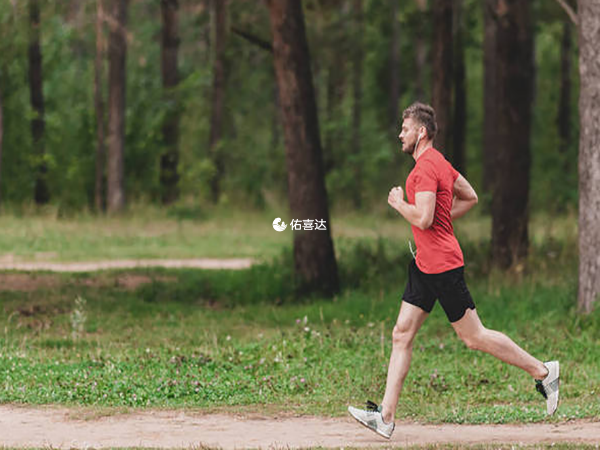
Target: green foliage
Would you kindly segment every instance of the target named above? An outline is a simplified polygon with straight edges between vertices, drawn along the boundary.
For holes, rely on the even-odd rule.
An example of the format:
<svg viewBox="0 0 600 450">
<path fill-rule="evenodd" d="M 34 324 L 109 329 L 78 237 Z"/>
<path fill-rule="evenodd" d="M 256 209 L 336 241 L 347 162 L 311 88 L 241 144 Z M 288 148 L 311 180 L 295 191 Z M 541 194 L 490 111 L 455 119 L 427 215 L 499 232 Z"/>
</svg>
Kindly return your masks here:
<svg viewBox="0 0 600 450">
<path fill-rule="evenodd" d="M 347 3 L 311 1 L 304 3 L 324 157 L 334 163 L 326 178 L 330 204 L 346 208 L 355 208 L 351 198 L 360 197 L 366 210 L 394 184 L 402 184 L 413 162 L 399 153 L 396 131 L 389 129 L 390 55 L 393 22 L 387 3 L 365 1 L 363 31 L 357 34 L 352 9 Z M 130 1 L 128 40 L 125 175 L 128 201 L 159 201 L 159 157 L 163 153 L 162 126 L 165 118 L 177 112 L 180 117 L 180 189 L 183 203 L 208 199 L 209 183 L 215 172 L 214 161 L 208 150 L 214 49 L 210 14 L 204 2 L 181 1 L 179 16 L 179 60 L 180 84 L 168 99 L 162 88 L 160 69 L 160 7 L 157 1 Z M 63 211 L 92 206 L 94 183 L 96 141 L 93 81 L 95 5 L 91 2 L 81 4 L 42 2 L 41 27 L 46 129 L 45 146 L 52 202 Z M 266 209 L 274 196 L 280 203 L 285 198 L 287 186 L 283 135 L 278 111 L 271 54 L 231 32 L 227 35 L 226 92 L 223 138 L 218 147 L 225 164 L 223 203 Z M 577 205 L 577 68 L 575 50 L 573 55 L 572 142 L 566 154 L 558 153 L 556 118 L 558 104 L 560 40 L 564 14 L 556 3 L 535 2 L 536 34 L 536 94 L 533 108 L 531 201 L 533 210 L 563 211 Z M 29 28 L 26 3 L 0 0 L 0 87 L 4 109 L 4 146 L 0 185 L 3 201 L 16 204 L 31 201 L 38 157 L 34 155 L 31 141 L 27 49 Z M 468 116 L 466 149 L 467 173 L 476 187 L 480 186 L 483 104 L 483 31 L 481 1 L 466 0 L 464 6 Z M 420 12 L 416 2 L 408 2 L 399 9 L 397 19 L 400 24 L 400 111 L 416 99 L 415 58 L 415 36 L 422 35 L 428 48 L 431 31 L 430 11 Z M 268 41 L 271 34 L 266 6 L 252 2 L 231 2 L 228 15 L 230 25 Z M 353 56 L 358 45 L 363 45 L 360 151 L 351 151 L 353 108 Z M 428 62 L 421 80 L 428 101 L 429 81 L 433 75 Z M 335 76 L 335 104 L 330 104 L 328 83 Z"/>
</svg>

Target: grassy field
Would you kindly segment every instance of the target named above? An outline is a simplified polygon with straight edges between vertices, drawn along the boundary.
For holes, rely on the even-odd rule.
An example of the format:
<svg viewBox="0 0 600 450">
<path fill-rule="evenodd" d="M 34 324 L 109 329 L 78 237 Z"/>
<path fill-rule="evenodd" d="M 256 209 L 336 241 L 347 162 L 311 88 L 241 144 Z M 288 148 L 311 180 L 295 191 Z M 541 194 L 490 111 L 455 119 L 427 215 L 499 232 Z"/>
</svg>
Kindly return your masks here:
<svg viewBox="0 0 600 450">
<path fill-rule="evenodd" d="M 253 256 L 273 261 L 242 271 L 146 270 L 73 275 L 35 275 L 1 274 L 0 285 L 9 277 L 21 277 L 22 288 L 2 289 L 0 313 L 0 402 L 53 403 L 77 405 L 137 407 L 243 408 L 253 411 L 343 415 L 347 405 L 381 399 L 391 344 L 391 331 L 398 312 L 409 256 L 406 247 L 407 227 L 391 217 L 364 219 L 348 216 L 335 219 L 334 233 L 344 291 L 333 300 L 294 300 L 289 250 L 284 251 L 292 234 L 273 232 L 269 215 L 241 217 L 224 214 L 213 220 L 138 219 L 130 218 L 95 220 L 86 217 L 75 220 L 3 217 L 2 252 L 8 250 L 11 237 L 20 236 L 11 248 L 24 257 L 32 257 L 38 251 L 57 253 L 57 259 L 89 259 L 115 257 Z M 413 363 L 398 410 L 398 418 L 429 422 L 491 423 L 553 421 L 600 416 L 600 351 L 600 312 L 583 318 L 575 313 L 577 260 L 572 218 L 538 219 L 534 223 L 532 254 L 528 265 L 505 274 L 488 270 L 486 243 L 479 240 L 489 222 L 482 217 L 459 226 L 467 261 L 466 278 L 485 326 L 505 332 L 539 359 L 561 359 L 562 402 L 558 414 L 549 420 L 544 413 L 544 403 L 527 375 L 482 353 L 469 351 L 455 336 L 440 307 L 436 306 L 416 339 Z M 30 249 L 26 242 L 40 243 Z M 232 245 L 229 233 L 239 245 Z"/>
</svg>

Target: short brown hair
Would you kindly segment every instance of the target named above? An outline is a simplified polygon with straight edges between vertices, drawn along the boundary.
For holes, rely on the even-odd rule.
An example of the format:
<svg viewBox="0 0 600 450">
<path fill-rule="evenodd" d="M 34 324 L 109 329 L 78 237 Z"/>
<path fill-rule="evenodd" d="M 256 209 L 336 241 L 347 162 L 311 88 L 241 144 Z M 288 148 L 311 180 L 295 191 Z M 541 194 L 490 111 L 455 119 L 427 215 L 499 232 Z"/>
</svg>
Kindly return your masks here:
<svg viewBox="0 0 600 450">
<path fill-rule="evenodd" d="M 415 102 L 404 110 L 402 116 L 403 119 L 411 118 L 417 121 L 418 123 L 426 128 L 428 137 L 434 139 L 438 130 L 435 113 L 434 109 L 429 105 L 419 102 Z"/>
</svg>

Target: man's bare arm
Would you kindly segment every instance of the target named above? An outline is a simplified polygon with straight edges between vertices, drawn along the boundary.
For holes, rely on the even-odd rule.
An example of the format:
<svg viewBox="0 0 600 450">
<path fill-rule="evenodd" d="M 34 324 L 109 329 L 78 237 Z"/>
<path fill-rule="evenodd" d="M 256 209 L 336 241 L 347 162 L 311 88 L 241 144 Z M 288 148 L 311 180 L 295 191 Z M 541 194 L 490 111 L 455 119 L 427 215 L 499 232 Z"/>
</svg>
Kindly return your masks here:
<svg viewBox="0 0 600 450">
<path fill-rule="evenodd" d="M 430 227 L 433 221 L 436 199 L 436 193 L 427 191 L 415 193 L 415 205 L 410 204 L 403 199 L 403 190 L 399 187 L 391 189 L 388 199 L 388 203 L 395 209 L 412 225 L 424 230 Z"/>
<path fill-rule="evenodd" d="M 476 204 L 478 203 L 478 198 L 476 192 L 467 180 L 461 175 L 459 175 L 453 186 L 453 192 L 454 196 L 451 213 L 451 219 L 453 220 L 463 216 Z"/>
</svg>

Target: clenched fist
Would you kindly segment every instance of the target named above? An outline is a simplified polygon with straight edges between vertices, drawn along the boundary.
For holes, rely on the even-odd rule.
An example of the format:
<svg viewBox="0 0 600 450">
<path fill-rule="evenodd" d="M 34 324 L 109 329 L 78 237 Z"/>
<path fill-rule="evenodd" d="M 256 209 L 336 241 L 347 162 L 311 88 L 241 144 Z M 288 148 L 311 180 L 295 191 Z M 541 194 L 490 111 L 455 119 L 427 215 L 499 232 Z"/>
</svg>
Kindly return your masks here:
<svg viewBox="0 0 600 450">
<path fill-rule="evenodd" d="M 397 208 L 403 200 L 403 190 L 401 187 L 397 186 L 398 187 L 393 187 L 390 191 L 388 197 L 388 204 L 394 208 Z"/>
</svg>

